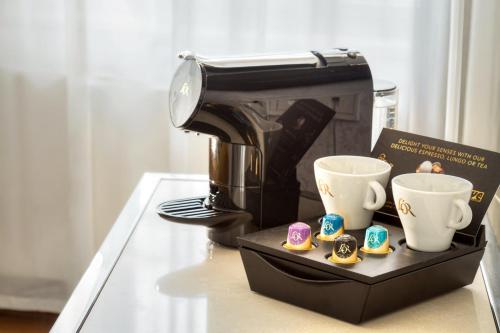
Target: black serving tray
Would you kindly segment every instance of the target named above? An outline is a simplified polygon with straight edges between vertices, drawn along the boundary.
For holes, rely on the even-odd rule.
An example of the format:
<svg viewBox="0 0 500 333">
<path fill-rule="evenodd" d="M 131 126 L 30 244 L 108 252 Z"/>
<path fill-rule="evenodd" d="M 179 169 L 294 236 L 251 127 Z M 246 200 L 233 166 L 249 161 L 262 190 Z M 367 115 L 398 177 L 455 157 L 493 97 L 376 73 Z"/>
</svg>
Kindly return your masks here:
<svg viewBox="0 0 500 333">
<path fill-rule="evenodd" d="M 287 225 L 261 231 L 239 238 L 240 251 L 251 289 L 264 295 L 335 317 L 350 322 L 357 323 L 472 283 L 478 269 L 486 244 L 484 227 L 481 223 L 488 207 L 497 189 L 499 181 L 498 167 L 500 163 L 500 154 L 466 146 L 399 131 L 384 129 L 371 153 L 372 157 L 385 160 L 392 165 L 391 178 L 404 173 L 413 173 L 426 158 L 425 153 L 439 148 L 450 156 L 454 154 L 468 156 L 467 164 L 453 163 L 453 159 L 432 157 L 441 163 L 446 173 L 467 178 L 474 184 L 470 205 L 473 211 L 472 222 L 468 227 L 455 233 L 452 245 L 447 251 L 436 253 L 414 251 L 406 246 L 403 230 L 393 200 L 390 180 L 386 191 L 388 198 L 384 207 L 374 214 L 374 223 L 383 225 L 388 229 L 392 253 L 382 256 L 357 252 L 362 262 L 349 266 L 334 264 L 326 259 L 332 252 L 333 243 L 316 240 L 318 248 L 304 252 L 291 252 L 281 246 L 287 235 Z M 363 246 L 365 230 L 346 231 L 357 238 L 358 246 Z M 415 146 L 421 146 L 422 154 L 398 149 L 402 145 L 409 145 L 410 141 Z M 315 235 L 321 227 L 317 220 L 308 221 Z M 474 161 L 474 157 L 481 161 L 481 167 Z"/>
<path fill-rule="evenodd" d="M 486 245 L 484 234 L 484 225 L 480 227 L 475 245 L 453 242 L 449 250 L 437 253 L 414 251 L 406 246 L 403 230 L 399 227 L 375 221 L 389 230 L 390 245 L 394 251 L 386 255 L 366 254 L 358 250 L 358 255 L 363 261 L 353 265 L 334 264 L 326 259 L 332 252 L 333 242 L 319 241 L 315 237 L 320 228 L 318 221 L 307 221 L 312 228 L 314 241 L 319 247 L 310 251 L 293 252 L 283 248 L 282 243 L 286 240 L 288 224 L 239 237 L 240 251 L 251 290 L 267 296 L 328 315 L 350 322 L 357 323 L 472 283 L 475 276 Z M 359 247 L 363 246 L 365 230 L 346 231 L 357 238 Z"/>
</svg>

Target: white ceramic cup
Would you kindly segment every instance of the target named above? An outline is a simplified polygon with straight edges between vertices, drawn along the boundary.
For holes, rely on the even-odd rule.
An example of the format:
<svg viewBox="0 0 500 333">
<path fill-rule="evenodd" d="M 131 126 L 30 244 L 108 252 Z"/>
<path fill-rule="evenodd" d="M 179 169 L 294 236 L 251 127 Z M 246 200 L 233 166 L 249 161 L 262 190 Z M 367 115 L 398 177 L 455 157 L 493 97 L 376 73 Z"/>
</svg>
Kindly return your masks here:
<svg viewBox="0 0 500 333">
<path fill-rule="evenodd" d="M 404 231 L 407 244 L 411 249 L 428 252 L 438 252 L 447 250 L 450 246 L 455 232 L 468 226 L 472 219 L 472 211 L 468 203 L 470 199 L 473 187 L 472 183 L 465 179 L 453 176 L 440 174 L 411 173 L 397 176 L 392 179 L 392 189 L 395 203 Z"/>
<path fill-rule="evenodd" d="M 379 209 L 385 204 L 386 198 L 385 188 L 387 185 L 391 169 L 391 167 L 387 162 L 374 158 L 358 156 L 349 156 L 330 156 L 317 159 L 314 163 L 314 169 L 317 186 L 327 214 L 333 213 L 341 215 L 344 219 L 344 228 L 347 230 L 354 230 L 366 228 L 371 224 L 374 211 Z"/>
</svg>

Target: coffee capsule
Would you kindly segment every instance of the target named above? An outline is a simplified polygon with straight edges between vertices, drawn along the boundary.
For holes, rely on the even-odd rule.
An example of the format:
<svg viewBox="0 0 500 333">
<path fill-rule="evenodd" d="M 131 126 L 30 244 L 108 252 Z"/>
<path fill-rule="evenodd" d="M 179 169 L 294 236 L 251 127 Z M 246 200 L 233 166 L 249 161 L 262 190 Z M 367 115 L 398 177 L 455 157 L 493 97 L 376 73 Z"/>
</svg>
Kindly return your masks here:
<svg viewBox="0 0 500 333">
<path fill-rule="evenodd" d="M 417 167 L 416 172 L 417 173 L 431 173 L 432 171 L 432 163 L 429 161 L 424 161 Z"/>
<path fill-rule="evenodd" d="M 392 250 L 389 246 L 389 238 L 388 231 L 385 227 L 378 225 L 374 225 L 366 229 L 365 236 L 364 245 L 361 249 L 361 251 L 366 253 L 381 254 L 386 254 L 392 252 Z"/>
<path fill-rule="evenodd" d="M 297 222 L 290 225 L 288 229 L 288 234 L 286 243 L 283 245 L 286 249 L 293 250 L 312 250 L 313 246 L 311 238 L 311 229 L 309 225 L 301 222 Z"/>
<path fill-rule="evenodd" d="M 337 237 L 334 241 L 332 254 L 329 260 L 335 263 L 342 264 L 352 264 L 362 261 L 357 255 L 357 242 L 356 238 L 352 236 L 347 234 L 342 235 Z"/>
<path fill-rule="evenodd" d="M 337 237 L 344 233 L 344 226 L 343 224 L 344 220 L 342 216 L 337 214 L 327 214 L 322 218 L 321 223 L 321 229 L 320 234 L 316 236 L 318 239 L 326 241 L 333 241 Z"/>
<path fill-rule="evenodd" d="M 444 174 L 444 170 L 440 162 L 434 162 L 432 165 L 432 173 L 443 174 Z"/>
</svg>

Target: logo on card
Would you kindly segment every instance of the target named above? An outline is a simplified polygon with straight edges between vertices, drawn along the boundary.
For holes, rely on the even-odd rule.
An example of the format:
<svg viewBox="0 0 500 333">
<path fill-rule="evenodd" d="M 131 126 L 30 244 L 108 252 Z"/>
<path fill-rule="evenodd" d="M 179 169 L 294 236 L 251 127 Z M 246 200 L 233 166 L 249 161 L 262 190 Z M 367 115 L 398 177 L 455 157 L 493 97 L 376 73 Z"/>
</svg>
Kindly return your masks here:
<svg viewBox="0 0 500 333">
<path fill-rule="evenodd" d="M 471 201 L 477 202 L 481 202 L 485 194 L 486 193 L 477 190 L 473 190 L 472 193 L 471 197 Z"/>
</svg>

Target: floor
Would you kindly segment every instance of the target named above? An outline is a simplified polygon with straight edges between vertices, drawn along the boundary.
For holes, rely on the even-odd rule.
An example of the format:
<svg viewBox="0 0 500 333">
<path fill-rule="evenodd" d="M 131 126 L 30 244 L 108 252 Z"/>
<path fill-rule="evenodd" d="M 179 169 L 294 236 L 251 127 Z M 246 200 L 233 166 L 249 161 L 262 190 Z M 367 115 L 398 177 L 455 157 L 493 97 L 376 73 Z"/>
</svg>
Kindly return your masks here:
<svg viewBox="0 0 500 333">
<path fill-rule="evenodd" d="M 50 313 L 26 312 L 11 311 L 5 310 L 0 310 L 0 333 L 10 333 L 14 332 L 19 333 L 43 333 L 48 332 L 59 315 Z"/>
</svg>

